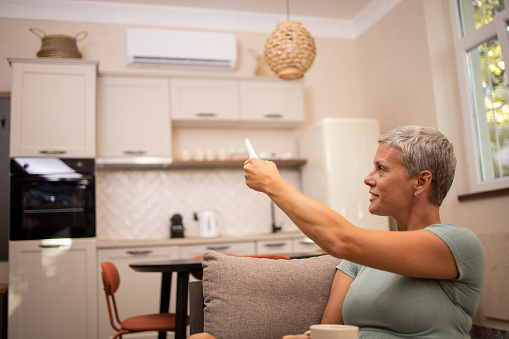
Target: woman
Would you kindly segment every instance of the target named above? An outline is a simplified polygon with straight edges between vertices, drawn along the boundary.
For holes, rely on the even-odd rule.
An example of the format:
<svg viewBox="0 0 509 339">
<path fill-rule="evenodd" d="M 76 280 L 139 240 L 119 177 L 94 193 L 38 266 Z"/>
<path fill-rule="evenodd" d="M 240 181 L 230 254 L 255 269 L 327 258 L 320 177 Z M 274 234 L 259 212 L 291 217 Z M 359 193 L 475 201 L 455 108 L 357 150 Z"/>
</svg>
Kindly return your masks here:
<svg viewBox="0 0 509 339">
<path fill-rule="evenodd" d="M 465 228 L 440 222 L 439 208 L 452 184 L 456 163 L 452 144 L 437 130 L 425 127 L 405 126 L 388 132 L 379 138 L 379 145 L 374 158 L 374 168 L 363 181 L 369 188 L 370 198 L 369 213 L 393 217 L 397 223 L 398 232 L 370 230 L 357 227 L 328 207 L 307 197 L 289 184 L 280 176 L 274 163 L 254 158 L 245 162 L 245 182 L 252 189 L 265 193 L 281 208 L 302 231 L 330 255 L 344 259 L 338 267 L 321 323 L 355 325 L 360 327 L 359 338 L 470 338 L 471 319 L 477 308 L 482 288 L 484 272 L 484 252 L 477 237 Z M 307 338 L 303 335 L 284 338 Z"/>
</svg>

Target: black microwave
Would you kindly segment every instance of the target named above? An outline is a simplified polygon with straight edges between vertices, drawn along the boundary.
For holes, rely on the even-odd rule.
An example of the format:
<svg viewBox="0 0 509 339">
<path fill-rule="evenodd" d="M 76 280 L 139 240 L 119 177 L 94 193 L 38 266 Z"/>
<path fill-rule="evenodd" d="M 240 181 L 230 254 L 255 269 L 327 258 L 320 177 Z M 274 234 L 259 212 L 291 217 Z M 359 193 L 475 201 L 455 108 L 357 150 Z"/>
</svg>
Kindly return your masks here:
<svg viewBox="0 0 509 339">
<path fill-rule="evenodd" d="M 27 240 L 69 238 L 82 238 L 95 237 L 96 233 L 95 190 L 95 165 L 93 159 L 32 158 L 12 158 L 11 163 L 10 215 L 9 240 Z"/>
</svg>

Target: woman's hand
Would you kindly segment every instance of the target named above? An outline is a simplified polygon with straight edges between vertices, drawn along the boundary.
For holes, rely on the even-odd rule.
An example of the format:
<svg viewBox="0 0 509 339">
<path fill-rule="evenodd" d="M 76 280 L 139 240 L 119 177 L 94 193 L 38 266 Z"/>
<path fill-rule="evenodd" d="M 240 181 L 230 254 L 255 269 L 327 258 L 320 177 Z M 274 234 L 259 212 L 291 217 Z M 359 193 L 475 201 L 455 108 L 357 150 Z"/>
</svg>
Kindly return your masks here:
<svg viewBox="0 0 509 339">
<path fill-rule="evenodd" d="M 309 339 L 310 337 L 309 331 L 305 333 L 307 334 L 295 335 L 288 335 L 283 337 L 283 339 Z"/>
<path fill-rule="evenodd" d="M 189 338 L 190 339 L 216 339 L 215 337 L 207 333 L 203 332 L 204 333 L 199 333 L 191 335 Z"/>
<path fill-rule="evenodd" d="M 244 166 L 244 172 L 245 182 L 247 186 L 256 191 L 264 193 L 269 193 L 271 187 L 280 177 L 279 172 L 276 166 L 273 162 L 261 160 L 257 158 L 252 158 L 245 161 Z"/>
</svg>

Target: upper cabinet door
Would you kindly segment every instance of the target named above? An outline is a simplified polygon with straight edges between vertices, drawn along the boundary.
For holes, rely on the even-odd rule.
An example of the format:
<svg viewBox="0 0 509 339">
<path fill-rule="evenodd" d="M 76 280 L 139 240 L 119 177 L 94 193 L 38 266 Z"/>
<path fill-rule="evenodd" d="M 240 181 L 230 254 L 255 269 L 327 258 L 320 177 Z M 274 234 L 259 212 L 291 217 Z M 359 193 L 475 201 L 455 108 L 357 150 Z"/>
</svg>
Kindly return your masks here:
<svg viewBox="0 0 509 339">
<path fill-rule="evenodd" d="M 11 133 L 10 156 L 47 156 L 70 157 L 95 157 L 95 111 L 97 62 L 65 61 L 26 59 L 11 59 L 12 73 L 11 116 Z"/>
<path fill-rule="evenodd" d="M 256 80 L 241 80 L 240 85 L 241 107 L 242 121 L 247 122 L 270 122 L 277 126 L 291 126 L 303 122 L 305 118 L 304 109 L 302 84 L 299 82 Z"/>
<path fill-rule="evenodd" d="M 182 79 L 176 78 L 171 80 L 172 118 L 175 121 L 204 121 L 208 122 L 215 121 L 236 121 L 240 120 L 238 98 L 238 83 L 236 80 L 222 79 Z"/>
<path fill-rule="evenodd" d="M 105 76 L 98 79 L 98 157 L 167 156 L 171 156 L 171 123 L 169 109 L 169 97 L 168 80 L 161 78 L 150 78 Z"/>
</svg>

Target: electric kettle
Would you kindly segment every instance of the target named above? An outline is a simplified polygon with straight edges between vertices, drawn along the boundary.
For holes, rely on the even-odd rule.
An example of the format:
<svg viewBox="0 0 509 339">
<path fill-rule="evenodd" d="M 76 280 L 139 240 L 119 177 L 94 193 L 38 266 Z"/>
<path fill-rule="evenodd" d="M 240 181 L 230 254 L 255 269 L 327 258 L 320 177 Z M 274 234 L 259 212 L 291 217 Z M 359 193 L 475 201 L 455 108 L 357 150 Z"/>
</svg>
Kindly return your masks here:
<svg viewBox="0 0 509 339">
<path fill-rule="evenodd" d="M 194 220 L 198 222 L 198 229 L 199 237 L 209 238 L 214 237 L 218 237 L 221 230 L 223 226 L 223 220 L 220 214 L 214 211 L 210 210 L 199 211 L 194 213 Z"/>
</svg>

